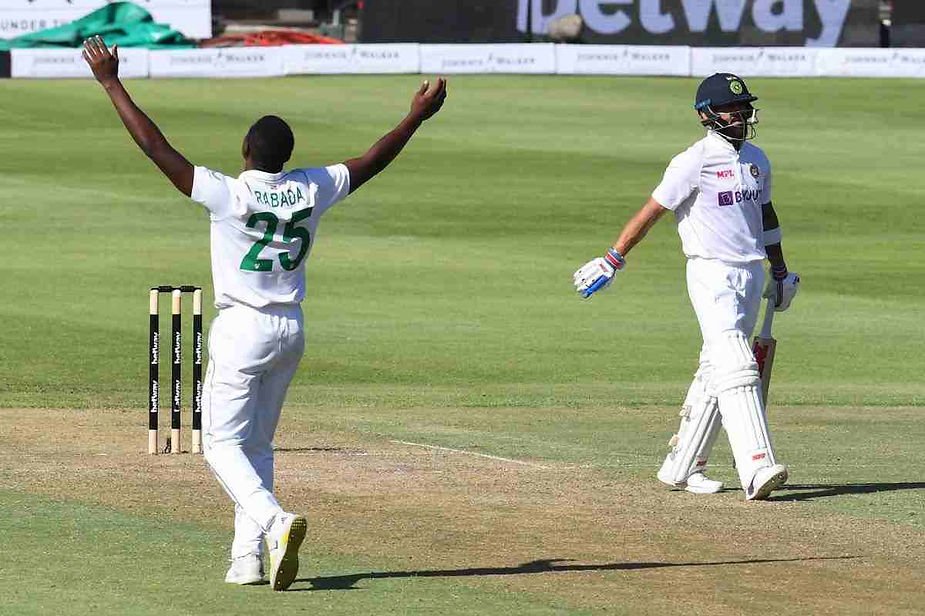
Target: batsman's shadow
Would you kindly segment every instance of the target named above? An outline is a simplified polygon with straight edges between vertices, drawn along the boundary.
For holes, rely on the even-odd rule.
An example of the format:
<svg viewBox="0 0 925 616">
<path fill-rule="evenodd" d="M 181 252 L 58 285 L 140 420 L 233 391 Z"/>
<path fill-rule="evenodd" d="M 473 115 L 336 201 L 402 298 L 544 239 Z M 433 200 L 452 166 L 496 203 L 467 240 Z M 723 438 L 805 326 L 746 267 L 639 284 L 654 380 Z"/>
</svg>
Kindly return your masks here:
<svg viewBox="0 0 925 616">
<path fill-rule="evenodd" d="M 769 501 L 798 501 L 846 495 L 866 494 L 902 490 L 920 490 L 925 489 L 925 482 L 898 482 L 894 483 L 868 483 L 846 484 L 822 484 L 788 485 L 783 486 L 778 493 L 768 498 Z"/>
<path fill-rule="evenodd" d="M 572 559 L 546 559 L 527 562 L 516 566 L 426 570 L 388 571 L 377 571 L 335 576 L 325 576 L 297 579 L 295 583 L 309 583 L 310 587 L 294 588 L 289 590 L 297 591 L 358 590 L 355 586 L 359 581 L 382 579 L 493 576 L 498 576 L 570 572 L 625 571 L 680 567 L 704 567 L 746 565 L 831 560 L 842 560 L 860 558 L 857 556 L 822 556 L 816 557 L 769 559 L 755 559 L 697 562 L 634 562 L 591 564 L 576 564 Z"/>
</svg>

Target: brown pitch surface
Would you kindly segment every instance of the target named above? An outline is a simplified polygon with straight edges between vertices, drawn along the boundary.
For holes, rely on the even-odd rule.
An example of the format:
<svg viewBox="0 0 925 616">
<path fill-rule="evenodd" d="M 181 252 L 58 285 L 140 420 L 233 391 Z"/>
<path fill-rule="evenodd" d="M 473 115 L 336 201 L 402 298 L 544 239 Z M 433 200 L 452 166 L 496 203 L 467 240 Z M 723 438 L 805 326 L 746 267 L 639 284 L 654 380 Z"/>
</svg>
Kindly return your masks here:
<svg viewBox="0 0 925 616">
<path fill-rule="evenodd" d="M 309 549 L 356 559 L 358 568 L 315 580 L 315 586 L 376 588 L 376 576 L 357 572 L 379 571 L 382 577 L 427 576 L 479 586 L 487 583 L 591 611 L 609 607 L 634 613 L 738 614 L 745 613 L 827 614 L 916 614 L 925 604 L 925 535 L 915 528 L 840 514 L 809 512 L 798 502 L 744 503 L 730 493 L 711 497 L 668 491 L 652 480 L 615 480 L 596 469 L 544 461 L 532 466 L 378 440 L 363 440 L 355 433 L 320 433 L 285 417 L 277 457 L 277 490 L 284 507 L 309 514 Z M 199 456 L 145 455 L 144 424 L 137 411 L 0 410 L 0 488 L 105 506 L 140 516 L 173 517 L 208 527 L 231 528 L 231 506 Z M 188 448 L 189 431 L 184 429 L 184 447 Z"/>
</svg>

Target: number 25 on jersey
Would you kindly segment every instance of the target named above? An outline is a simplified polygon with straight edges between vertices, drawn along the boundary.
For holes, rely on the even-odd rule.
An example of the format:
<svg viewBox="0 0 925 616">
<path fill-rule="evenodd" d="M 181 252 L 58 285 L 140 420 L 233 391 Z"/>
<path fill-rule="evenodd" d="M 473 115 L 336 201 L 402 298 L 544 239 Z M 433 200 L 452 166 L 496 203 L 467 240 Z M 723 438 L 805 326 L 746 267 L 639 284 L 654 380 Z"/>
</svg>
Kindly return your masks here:
<svg viewBox="0 0 925 616">
<path fill-rule="evenodd" d="M 263 250 L 274 238 L 279 222 L 279 218 L 271 212 L 258 212 L 251 215 L 246 224 L 247 228 L 256 228 L 262 221 L 265 225 L 264 235 L 260 240 L 256 241 L 241 261 L 240 269 L 245 271 L 266 272 L 273 270 L 274 258 L 260 258 L 260 254 Z M 310 217 L 313 208 L 308 208 L 294 213 L 290 222 L 285 224 L 282 241 L 288 244 L 296 239 L 300 240 L 299 252 L 293 259 L 288 251 L 278 253 L 278 259 L 283 269 L 289 271 L 296 269 L 305 257 L 309 248 L 311 237 L 308 229 L 304 227 L 298 227 L 298 223 Z"/>
</svg>

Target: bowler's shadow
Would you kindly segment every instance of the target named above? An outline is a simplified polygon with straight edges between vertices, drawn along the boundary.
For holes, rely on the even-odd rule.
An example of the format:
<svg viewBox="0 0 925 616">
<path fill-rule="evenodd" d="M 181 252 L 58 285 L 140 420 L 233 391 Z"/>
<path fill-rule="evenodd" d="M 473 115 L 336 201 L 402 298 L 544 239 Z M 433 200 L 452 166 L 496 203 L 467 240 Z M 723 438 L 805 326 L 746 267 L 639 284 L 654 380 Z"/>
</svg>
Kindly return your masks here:
<svg viewBox="0 0 925 616">
<path fill-rule="evenodd" d="M 769 501 L 798 501 L 854 494 L 865 494 L 903 490 L 920 490 L 925 489 L 925 482 L 897 482 L 895 483 L 867 483 L 832 485 L 822 484 L 792 485 L 785 485 L 780 488 L 780 492 L 768 498 Z M 785 493 L 792 490 L 794 493 Z"/>
<path fill-rule="evenodd" d="M 858 558 L 857 556 L 834 556 L 778 559 L 755 559 L 728 561 L 696 562 L 636 562 L 593 564 L 569 564 L 575 561 L 568 559 L 550 559 L 531 561 L 518 566 L 406 571 L 376 571 L 337 576 L 326 576 L 298 579 L 295 582 L 309 582 L 311 587 L 290 589 L 294 591 L 355 590 L 355 584 L 363 580 L 409 578 L 497 576 L 567 572 L 600 571 L 624 571 L 679 567 L 700 567 L 761 564 L 825 560 L 840 560 Z"/>
</svg>

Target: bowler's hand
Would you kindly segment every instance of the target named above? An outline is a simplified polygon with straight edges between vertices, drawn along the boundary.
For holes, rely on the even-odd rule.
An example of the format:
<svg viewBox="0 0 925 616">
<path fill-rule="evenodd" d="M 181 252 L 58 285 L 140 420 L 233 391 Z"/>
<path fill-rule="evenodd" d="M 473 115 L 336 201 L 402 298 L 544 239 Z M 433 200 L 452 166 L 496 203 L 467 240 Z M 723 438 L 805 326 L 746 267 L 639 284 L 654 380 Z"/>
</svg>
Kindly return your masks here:
<svg viewBox="0 0 925 616">
<path fill-rule="evenodd" d="M 411 106 L 411 115 L 418 120 L 422 122 L 430 118 L 440 110 L 446 100 L 447 94 L 447 81 L 443 78 L 438 78 L 436 82 L 432 84 L 428 81 L 424 81 L 421 87 L 416 93 L 413 98 Z"/>
<path fill-rule="evenodd" d="M 102 38 L 97 35 L 85 40 L 83 46 L 83 57 L 91 69 L 95 78 L 100 84 L 105 85 L 118 81 L 118 66 L 119 62 L 118 51 L 118 47 L 114 46 L 111 52 L 106 46 Z"/>
</svg>

